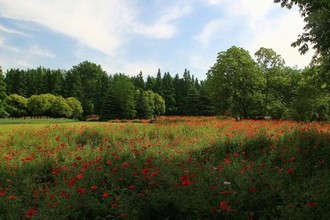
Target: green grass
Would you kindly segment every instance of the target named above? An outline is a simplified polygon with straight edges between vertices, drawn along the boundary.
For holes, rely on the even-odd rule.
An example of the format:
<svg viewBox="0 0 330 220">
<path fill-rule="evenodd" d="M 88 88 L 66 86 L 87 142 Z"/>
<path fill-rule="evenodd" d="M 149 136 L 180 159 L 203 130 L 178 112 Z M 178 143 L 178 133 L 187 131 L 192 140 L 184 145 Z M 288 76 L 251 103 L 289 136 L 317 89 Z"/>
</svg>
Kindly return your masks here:
<svg viewBox="0 0 330 220">
<path fill-rule="evenodd" d="M 5 124 L 46 124 L 63 123 L 74 122 L 77 120 L 69 119 L 56 119 L 52 118 L 48 119 L 47 118 L 33 119 L 31 118 L 23 119 L 19 118 L 21 119 L 0 119 L 0 125 Z"/>
</svg>

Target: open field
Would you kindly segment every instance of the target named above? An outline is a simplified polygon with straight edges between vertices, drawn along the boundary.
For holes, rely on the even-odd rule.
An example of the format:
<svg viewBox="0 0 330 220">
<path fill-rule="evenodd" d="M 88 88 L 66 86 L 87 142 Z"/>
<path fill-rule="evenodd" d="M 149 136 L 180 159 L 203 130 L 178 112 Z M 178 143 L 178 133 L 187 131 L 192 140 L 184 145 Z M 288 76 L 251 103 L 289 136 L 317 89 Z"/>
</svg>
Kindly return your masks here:
<svg viewBox="0 0 330 220">
<path fill-rule="evenodd" d="M 326 123 L 299 123 L 287 121 L 244 121 L 220 120 L 216 118 L 192 117 L 162 117 L 153 125 L 138 123 L 78 123 L 54 124 L 10 130 L 1 137 L 0 150 L 0 219 L 22 219 L 26 218 L 41 219 L 326 219 L 330 214 L 330 180 L 329 176 L 330 146 L 330 125 Z"/>
</svg>

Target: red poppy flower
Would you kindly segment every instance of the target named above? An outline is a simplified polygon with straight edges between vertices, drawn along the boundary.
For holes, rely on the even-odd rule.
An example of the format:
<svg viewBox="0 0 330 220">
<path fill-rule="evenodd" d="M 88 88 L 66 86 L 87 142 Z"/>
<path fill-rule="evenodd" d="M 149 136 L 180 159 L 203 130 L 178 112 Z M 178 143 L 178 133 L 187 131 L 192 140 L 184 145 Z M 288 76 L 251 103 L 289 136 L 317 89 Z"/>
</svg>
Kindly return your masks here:
<svg viewBox="0 0 330 220">
<path fill-rule="evenodd" d="M 228 201 L 221 201 L 219 204 L 220 207 L 222 211 L 227 212 L 232 211 L 231 205 L 230 207 L 227 202 Z"/>
<path fill-rule="evenodd" d="M 26 212 L 25 216 L 26 218 L 30 218 L 37 214 L 37 210 L 35 208 L 31 208 Z"/>
<path fill-rule="evenodd" d="M 313 208 L 317 206 L 317 203 L 313 202 L 310 202 L 309 204 L 308 202 L 306 206 L 309 208 Z"/>
<path fill-rule="evenodd" d="M 93 190 L 97 190 L 98 187 L 95 185 L 94 185 L 90 187 L 92 191 Z"/>
<path fill-rule="evenodd" d="M 293 174 L 294 172 L 294 168 L 288 168 L 286 171 L 287 174 Z"/>
<path fill-rule="evenodd" d="M 106 192 L 105 193 L 104 192 L 102 196 L 104 197 L 102 198 L 106 198 L 110 196 L 110 194 Z"/>
<path fill-rule="evenodd" d="M 86 190 L 85 188 L 79 188 L 75 191 L 79 194 L 84 194 Z"/>
</svg>

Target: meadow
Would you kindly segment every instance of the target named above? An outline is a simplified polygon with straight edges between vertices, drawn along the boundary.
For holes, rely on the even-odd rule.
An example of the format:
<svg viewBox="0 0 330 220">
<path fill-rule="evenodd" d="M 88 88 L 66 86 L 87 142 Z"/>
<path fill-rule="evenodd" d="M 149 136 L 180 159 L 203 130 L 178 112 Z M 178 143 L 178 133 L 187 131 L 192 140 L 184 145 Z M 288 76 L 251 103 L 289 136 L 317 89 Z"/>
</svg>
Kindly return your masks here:
<svg viewBox="0 0 330 220">
<path fill-rule="evenodd" d="M 21 127 L 21 125 L 3 130 L 4 125 L 0 125 L 0 219 L 196 219 L 327 219 L 330 215 L 330 164 L 330 123 L 301 123 L 289 121 L 257 121 L 247 120 L 238 122 L 229 119 L 225 120 L 214 117 L 160 117 L 155 124 L 140 123 L 63 123 Z"/>
</svg>

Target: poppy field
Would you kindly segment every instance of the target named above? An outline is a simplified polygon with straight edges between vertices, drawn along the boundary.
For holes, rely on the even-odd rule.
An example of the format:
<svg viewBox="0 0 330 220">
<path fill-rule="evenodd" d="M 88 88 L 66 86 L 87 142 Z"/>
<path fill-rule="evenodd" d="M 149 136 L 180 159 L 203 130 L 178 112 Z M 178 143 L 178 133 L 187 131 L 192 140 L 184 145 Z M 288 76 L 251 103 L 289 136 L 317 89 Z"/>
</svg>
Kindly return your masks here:
<svg viewBox="0 0 330 220">
<path fill-rule="evenodd" d="M 248 120 L 237 122 L 233 120 L 210 117 L 160 117 L 155 124 L 141 123 L 86 123 L 56 124 L 30 129 L 23 129 L 4 134 L 0 138 L 0 219 L 187 219 L 327 219 L 330 215 L 330 123 L 301 123 L 289 121 L 256 121 Z"/>
</svg>

